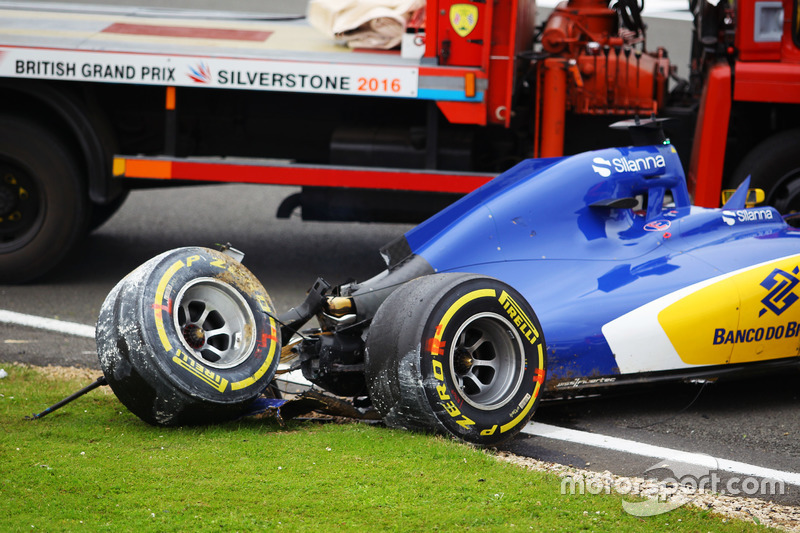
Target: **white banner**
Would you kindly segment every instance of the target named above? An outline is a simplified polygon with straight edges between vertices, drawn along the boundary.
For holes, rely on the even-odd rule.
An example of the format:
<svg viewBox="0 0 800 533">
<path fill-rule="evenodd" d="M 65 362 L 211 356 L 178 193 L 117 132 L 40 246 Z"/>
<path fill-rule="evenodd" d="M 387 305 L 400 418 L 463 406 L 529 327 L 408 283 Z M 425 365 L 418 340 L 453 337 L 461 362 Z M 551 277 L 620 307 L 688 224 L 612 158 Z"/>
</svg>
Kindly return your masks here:
<svg viewBox="0 0 800 533">
<path fill-rule="evenodd" d="M 202 87 L 310 93 L 344 94 L 389 97 L 416 97 L 418 92 L 418 68 L 344 63 L 336 64 L 308 62 L 226 58 L 213 58 L 148 54 L 29 48 L 0 47 L 0 77 L 48 79 L 169 86 Z"/>
</svg>

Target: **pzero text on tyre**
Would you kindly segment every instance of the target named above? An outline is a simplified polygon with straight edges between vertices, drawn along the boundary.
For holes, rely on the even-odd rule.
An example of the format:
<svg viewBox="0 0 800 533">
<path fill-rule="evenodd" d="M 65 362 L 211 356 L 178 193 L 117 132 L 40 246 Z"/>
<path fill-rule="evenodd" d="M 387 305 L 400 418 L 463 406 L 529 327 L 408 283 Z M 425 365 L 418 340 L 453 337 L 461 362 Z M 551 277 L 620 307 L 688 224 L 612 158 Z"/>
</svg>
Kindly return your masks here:
<svg viewBox="0 0 800 533">
<path fill-rule="evenodd" d="M 389 426 L 444 433 L 481 446 L 496 445 L 514 436 L 524 427 L 536 409 L 545 379 L 546 351 L 542 329 L 532 308 L 516 290 L 496 279 L 472 274 L 435 274 L 413 280 L 398 288 L 380 307 L 371 324 L 366 345 L 366 377 L 371 399 Z"/>
<path fill-rule="evenodd" d="M 96 331 L 98 354 L 102 370 L 115 394 L 128 409 L 146 422 L 157 425 L 174 425 L 219 422 L 237 417 L 268 385 L 274 376 L 280 357 L 280 342 L 270 298 L 253 274 L 242 265 L 227 255 L 205 248 L 189 247 L 168 251 L 148 261 L 120 281 L 107 297 L 101 309 Z"/>
<path fill-rule="evenodd" d="M 12 116 L 0 116 L 0 283 L 19 283 L 31 280 L 44 274 L 58 264 L 84 234 L 88 219 L 87 198 L 86 189 L 73 156 L 63 142 L 46 128 L 30 120 Z"/>
</svg>

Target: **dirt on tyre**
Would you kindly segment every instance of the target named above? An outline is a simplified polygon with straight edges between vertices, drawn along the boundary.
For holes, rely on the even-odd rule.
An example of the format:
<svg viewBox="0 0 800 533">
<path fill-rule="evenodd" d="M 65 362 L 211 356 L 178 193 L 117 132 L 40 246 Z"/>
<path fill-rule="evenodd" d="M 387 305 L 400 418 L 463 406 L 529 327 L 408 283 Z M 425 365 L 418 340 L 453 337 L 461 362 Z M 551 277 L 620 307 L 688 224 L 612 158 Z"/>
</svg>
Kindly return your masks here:
<svg viewBox="0 0 800 533">
<path fill-rule="evenodd" d="M 168 251 L 146 262 L 120 281 L 108 295 L 101 309 L 96 330 L 98 353 L 101 368 L 114 393 L 129 410 L 146 422 L 156 425 L 176 425 L 214 423 L 236 418 L 266 389 L 274 376 L 280 357 L 280 339 L 270 298 L 253 274 L 237 261 L 218 251 L 196 246 Z"/>
<path fill-rule="evenodd" d="M 0 116 L 0 283 L 19 283 L 29 281 L 48 272 L 62 260 L 84 234 L 88 222 L 87 193 L 77 162 L 63 141 L 42 125 L 28 119 L 11 116 Z"/>
<path fill-rule="evenodd" d="M 532 308 L 516 290 L 495 279 L 476 274 L 433 274 L 413 280 L 394 291 L 380 307 L 371 324 L 366 343 L 365 369 L 370 398 L 388 426 L 446 434 L 480 446 L 495 446 L 511 438 L 525 426 L 537 407 L 545 377 L 546 349 L 541 326 Z"/>
</svg>

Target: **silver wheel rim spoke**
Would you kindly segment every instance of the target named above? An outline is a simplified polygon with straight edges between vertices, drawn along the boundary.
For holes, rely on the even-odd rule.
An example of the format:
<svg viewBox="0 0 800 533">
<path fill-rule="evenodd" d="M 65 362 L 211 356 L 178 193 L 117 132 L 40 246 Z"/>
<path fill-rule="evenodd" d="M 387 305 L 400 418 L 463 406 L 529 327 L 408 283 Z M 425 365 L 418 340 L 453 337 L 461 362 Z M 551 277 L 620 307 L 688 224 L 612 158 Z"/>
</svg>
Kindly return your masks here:
<svg viewBox="0 0 800 533">
<path fill-rule="evenodd" d="M 176 297 L 175 307 L 179 310 L 174 313 L 174 325 L 185 350 L 197 360 L 208 366 L 221 369 L 234 367 L 246 360 L 255 346 L 256 329 L 254 316 L 249 306 L 241 294 L 228 284 L 214 278 L 198 278 L 185 285 Z"/>
<path fill-rule="evenodd" d="M 455 336 L 455 340 L 449 351 L 451 375 L 456 386 L 458 394 L 470 405 L 480 410 L 492 410 L 503 406 L 515 396 L 521 385 L 525 367 L 525 354 L 520 333 L 506 318 L 496 313 L 486 312 L 471 317 L 460 327 Z"/>
</svg>

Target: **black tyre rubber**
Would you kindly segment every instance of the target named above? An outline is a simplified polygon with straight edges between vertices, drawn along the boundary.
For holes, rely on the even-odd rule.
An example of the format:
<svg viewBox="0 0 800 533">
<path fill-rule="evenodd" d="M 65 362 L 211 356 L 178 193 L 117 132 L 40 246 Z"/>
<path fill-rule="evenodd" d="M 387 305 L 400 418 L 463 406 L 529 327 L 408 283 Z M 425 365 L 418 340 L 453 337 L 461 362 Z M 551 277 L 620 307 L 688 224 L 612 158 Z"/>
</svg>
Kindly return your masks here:
<svg viewBox="0 0 800 533">
<path fill-rule="evenodd" d="M 98 353 L 101 368 L 115 394 L 126 407 L 144 421 L 156 425 L 176 425 L 220 422 L 238 417 L 257 396 L 267 388 L 275 373 L 280 357 L 280 341 L 271 301 L 258 280 L 242 264 L 219 252 L 204 248 L 190 247 L 168 251 L 146 262 L 117 284 L 107 297 L 101 309 L 96 330 Z"/>
<path fill-rule="evenodd" d="M 410 281 L 391 294 L 379 309 L 371 323 L 366 344 L 365 369 L 370 398 L 388 426 L 446 434 L 482 446 L 498 445 L 516 435 L 526 424 L 536 409 L 544 382 L 546 349 L 541 327 L 535 314 L 523 297 L 509 286 L 495 279 L 471 274 L 434 274 Z"/>
<path fill-rule="evenodd" d="M 766 204 L 771 205 L 783 214 L 800 211 L 800 130 L 787 130 L 772 136 L 755 146 L 741 162 L 731 177 L 730 184 L 732 188 L 738 186 L 749 174 L 751 178 L 750 188 L 762 188 L 766 195 Z"/>
<path fill-rule="evenodd" d="M 43 126 L 26 119 L 9 116 L 0 116 L 0 283 L 20 283 L 39 277 L 57 265 L 84 235 L 88 220 L 87 193 L 77 165 L 71 153 L 62 141 Z"/>
</svg>

